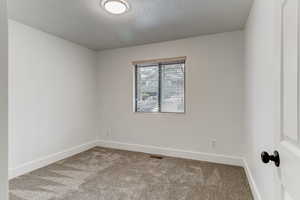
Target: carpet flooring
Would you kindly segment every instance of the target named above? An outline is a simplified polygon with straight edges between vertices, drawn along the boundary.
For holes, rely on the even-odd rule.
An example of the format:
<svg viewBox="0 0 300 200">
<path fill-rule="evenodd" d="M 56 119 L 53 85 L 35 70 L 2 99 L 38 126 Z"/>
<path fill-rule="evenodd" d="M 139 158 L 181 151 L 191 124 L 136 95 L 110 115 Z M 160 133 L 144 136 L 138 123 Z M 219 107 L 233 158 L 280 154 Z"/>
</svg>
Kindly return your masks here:
<svg viewBox="0 0 300 200">
<path fill-rule="evenodd" d="M 147 154 L 96 147 L 89 150 L 19 177 L 11 180 L 9 184 L 10 190 L 10 200 L 253 200 L 244 170 L 240 167 L 197 161 L 167 157 L 160 158 L 153 158 Z"/>
</svg>

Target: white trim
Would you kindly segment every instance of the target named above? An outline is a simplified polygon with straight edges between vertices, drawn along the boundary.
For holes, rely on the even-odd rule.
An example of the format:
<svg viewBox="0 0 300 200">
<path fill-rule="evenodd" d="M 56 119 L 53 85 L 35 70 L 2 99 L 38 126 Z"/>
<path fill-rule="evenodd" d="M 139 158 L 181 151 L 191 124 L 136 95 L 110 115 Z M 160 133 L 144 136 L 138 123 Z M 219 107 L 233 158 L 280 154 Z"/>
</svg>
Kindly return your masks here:
<svg viewBox="0 0 300 200">
<path fill-rule="evenodd" d="M 76 146 L 61 152 L 55 153 L 45 157 L 32 161 L 26 163 L 14 168 L 9 168 L 9 179 L 11 179 L 43 167 L 74 155 L 87 150 L 96 146 L 125 150 L 146 153 L 163 155 L 173 157 L 205 161 L 223 164 L 238 166 L 244 167 L 247 177 L 254 199 L 255 200 L 262 200 L 261 196 L 259 193 L 258 188 L 255 182 L 249 167 L 245 158 L 240 157 L 209 153 L 200 152 L 183 150 L 178 149 L 161 147 L 148 145 L 133 144 L 113 141 L 100 140 L 96 140 L 85 144 Z"/>
<path fill-rule="evenodd" d="M 27 173 L 46 166 L 50 164 L 54 163 L 58 161 L 77 154 L 81 152 L 85 151 L 96 146 L 97 146 L 97 141 L 92 141 L 87 143 L 73 147 L 63 151 L 49 155 L 45 157 L 34 160 L 23 164 L 15 168 L 10 168 L 9 171 L 9 179 L 15 178 L 16 177 Z"/>
<path fill-rule="evenodd" d="M 259 192 L 258 187 L 254 180 L 254 178 L 252 174 L 248 164 L 245 158 L 243 160 L 244 164 L 244 168 L 246 173 L 249 184 L 253 195 L 254 200 L 262 200 L 261 196 Z"/>
<path fill-rule="evenodd" d="M 244 166 L 243 163 L 243 158 L 241 157 L 230 156 L 217 154 L 199 152 L 193 151 L 189 151 L 177 149 L 161 147 L 147 145 L 133 144 L 113 141 L 99 140 L 97 144 L 101 147 L 113 148 L 123 150 L 133 151 L 146 153 L 163 155 L 173 157 L 189 159 L 218 163 L 230 165 L 240 166 Z"/>
</svg>

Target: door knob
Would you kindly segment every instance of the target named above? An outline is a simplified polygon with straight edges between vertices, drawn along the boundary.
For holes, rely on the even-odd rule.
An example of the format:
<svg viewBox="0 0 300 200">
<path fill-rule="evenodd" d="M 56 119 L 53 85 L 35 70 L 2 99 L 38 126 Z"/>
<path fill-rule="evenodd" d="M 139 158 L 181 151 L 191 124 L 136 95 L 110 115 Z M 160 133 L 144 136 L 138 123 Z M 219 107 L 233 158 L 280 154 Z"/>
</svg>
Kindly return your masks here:
<svg viewBox="0 0 300 200">
<path fill-rule="evenodd" d="M 274 151 L 274 154 L 273 155 L 269 155 L 267 152 L 263 151 L 261 154 L 261 158 L 263 163 L 270 163 L 268 162 L 272 161 L 274 162 L 276 167 L 279 167 L 280 165 L 280 159 L 278 151 Z"/>
</svg>

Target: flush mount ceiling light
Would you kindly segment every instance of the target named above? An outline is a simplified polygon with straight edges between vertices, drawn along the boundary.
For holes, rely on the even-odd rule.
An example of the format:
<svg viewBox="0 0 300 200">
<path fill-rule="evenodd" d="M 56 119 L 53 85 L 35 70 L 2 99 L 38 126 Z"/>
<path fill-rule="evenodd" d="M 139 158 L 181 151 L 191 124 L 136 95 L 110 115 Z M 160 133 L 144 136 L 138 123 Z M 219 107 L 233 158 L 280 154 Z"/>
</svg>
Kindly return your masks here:
<svg viewBox="0 0 300 200">
<path fill-rule="evenodd" d="M 129 7 L 129 3 L 124 0 L 102 0 L 101 5 L 107 12 L 111 13 L 116 15 L 123 14 L 128 11 Z"/>
</svg>

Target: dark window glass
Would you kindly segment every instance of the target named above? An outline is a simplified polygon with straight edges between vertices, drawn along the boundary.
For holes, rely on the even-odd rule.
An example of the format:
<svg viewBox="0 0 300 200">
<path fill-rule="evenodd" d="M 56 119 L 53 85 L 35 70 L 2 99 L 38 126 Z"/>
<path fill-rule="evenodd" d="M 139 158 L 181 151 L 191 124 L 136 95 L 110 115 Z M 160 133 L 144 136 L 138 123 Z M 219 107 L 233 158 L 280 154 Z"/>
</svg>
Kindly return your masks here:
<svg viewBox="0 0 300 200">
<path fill-rule="evenodd" d="M 135 99 L 135 104 L 136 112 L 164 112 L 185 113 L 185 65 L 182 61 L 178 63 L 166 63 L 154 65 L 153 64 L 148 66 L 146 65 L 141 66 L 137 65 L 135 73 L 136 78 L 135 85 L 136 90 Z"/>
<path fill-rule="evenodd" d="M 137 77 L 137 81 L 136 89 L 137 89 L 136 100 L 137 106 L 136 104 L 137 110 L 135 111 L 140 112 L 158 112 L 159 110 L 159 100 L 158 102 L 159 94 L 159 71 L 158 66 L 152 66 L 150 67 L 139 67 L 138 66 L 136 74 L 137 73 L 136 79 Z"/>
<path fill-rule="evenodd" d="M 162 77 L 161 84 L 161 112 L 184 112 L 184 64 L 173 64 L 169 65 L 162 65 L 161 70 L 162 70 L 161 75 L 162 73 L 161 79 Z"/>
</svg>

